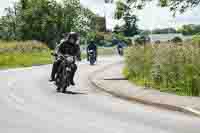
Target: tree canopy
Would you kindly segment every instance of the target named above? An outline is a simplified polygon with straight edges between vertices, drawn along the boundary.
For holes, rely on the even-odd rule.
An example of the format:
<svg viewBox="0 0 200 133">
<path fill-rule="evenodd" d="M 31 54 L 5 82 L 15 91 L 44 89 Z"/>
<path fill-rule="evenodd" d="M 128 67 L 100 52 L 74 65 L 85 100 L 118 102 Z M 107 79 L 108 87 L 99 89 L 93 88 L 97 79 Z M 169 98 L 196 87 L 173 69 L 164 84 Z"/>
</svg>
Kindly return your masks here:
<svg viewBox="0 0 200 133">
<path fill-rule="evenodd" d="M 118 25 L 114 28 L 115 32 L 121 32 L 126 36 L 133 36 L 137 34 L 138 32 L 137 21 L 138 21 L 137 17 L 132 11 L 131 5 L 129 3 L 121 1 L 118 1 L 117 4 L 117 10 L 115 14 L 115 18 L 119 19 L 123 19 L 124 23 L 121 27 Z"/>
<path fill-rule="evenodd" d="M 87 36 L 88 31 L 93 30 L 92 19 L 96 16 L 93 12 L 86 8 L 82 7 L 79 0 L 62 0 L 60 3 L 55 0 L 21 0 L 15 3 L 10 7 L 5 9 L 6 11 L 6 15 L 0 18 L 0 38 L 7 40 L 36 40 L 44 42 L 48 44 L 52 49 L 56 41 L 58 41 L 63 33 L 72 31 L 79 32 L 84 36 Z"/>
<path fill-rule="evenodd" d="M 179 30 L 178 28 L 178 32 L 183 34 L 184 35 L 195 35 L 200 33 L 200 25 L 188 24 L 190 25 L 183 25 Z"/>
<path fill-rule="evenodd" d="M 171 11 L 173 11 L 175 14 L 178 10 L 181 14 L 182 13 L 186 11 L 186 9 L 191 8 L 193 8 L 200 5 L 200 0 L 156 0 L 158 1 L 158 5 L 162 7 L 169 7 Z M 132 8 L 136 8 L 141 9 L 149 2 L 156 1 L 154 0 L 123 0 L 132 5 Z"/>
</svg>

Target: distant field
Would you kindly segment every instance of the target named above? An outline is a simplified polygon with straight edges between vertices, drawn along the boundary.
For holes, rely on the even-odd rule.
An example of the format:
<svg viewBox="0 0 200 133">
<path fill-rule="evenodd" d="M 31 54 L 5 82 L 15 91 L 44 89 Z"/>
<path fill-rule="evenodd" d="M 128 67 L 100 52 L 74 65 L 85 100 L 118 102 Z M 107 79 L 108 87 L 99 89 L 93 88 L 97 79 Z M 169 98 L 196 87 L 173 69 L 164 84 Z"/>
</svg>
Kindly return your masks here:
<svg viewBox="0 0 200 133">
<path fill-rule="evenodd" d="M 51 54 L 51 50 L 44 44 L 40 42 L 34 41 L 16 42 L 17 41 L 10 42 L 0 41 L 0 69 L 12 68 L 23 67 L 27 67 L 36 65 L 51 64 L 52 62 Z M 114 47 L 105 48 L 101 47 L 102 48 L 98 48 L 98 55 L 101 56 L 106 56 L 115 55 L 116 53 L 116 48 Z M 86 58 L 86 53 L 84 52 L 82 52 L 82 59 Z"/>
<path fill-rule="evenodd" d="M 26 67 L 35 65 L 48 64 L 52 62 L 51 60 L 50 51 L 50 50 L 46 45 L 36 41 L 17 42 L 8 42 L 0 41 L 0 68 L 9 68 L 22 67 Z"/>
</svg>

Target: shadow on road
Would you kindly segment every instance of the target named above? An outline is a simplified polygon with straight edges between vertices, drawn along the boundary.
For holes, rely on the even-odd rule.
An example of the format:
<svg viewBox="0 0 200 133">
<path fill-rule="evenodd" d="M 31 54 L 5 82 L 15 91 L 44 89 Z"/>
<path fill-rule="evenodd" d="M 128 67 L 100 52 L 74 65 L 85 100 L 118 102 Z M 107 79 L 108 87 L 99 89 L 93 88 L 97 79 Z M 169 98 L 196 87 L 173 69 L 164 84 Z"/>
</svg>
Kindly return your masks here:
<svg viewBox="0 0 200 133">
<path fill-rule="evenodd" d="M 86 95 L 86 93 L 77 92 L 71 91 L 67 91 L 63 93 L 62 94 L 77 95 Z M 57 92 L 60 93 L 62 92 Z"/>
</svg>

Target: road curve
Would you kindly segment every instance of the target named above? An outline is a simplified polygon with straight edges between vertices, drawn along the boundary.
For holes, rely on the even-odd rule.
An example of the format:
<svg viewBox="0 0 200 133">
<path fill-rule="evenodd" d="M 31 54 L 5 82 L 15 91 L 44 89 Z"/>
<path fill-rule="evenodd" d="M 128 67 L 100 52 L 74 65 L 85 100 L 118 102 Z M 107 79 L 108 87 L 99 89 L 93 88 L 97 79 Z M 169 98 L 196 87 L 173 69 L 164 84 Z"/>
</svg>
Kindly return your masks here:
<svg viewBox="0 0 200 133">
<path fill-rule="evenodd" d="M 200 119 L 196 117 L 185 115 L 181 113 L 168 111 L 146 106 L 136 103 L 132 103 L 118 99 L 97 90 L 92 86 L 88 80 L 88 77 L 91 73 L 104 66 L 117 61 L 120 57 L 113 57 L 111 58 L 101 58 L 96 66 L 89 66 L 88 63 L 84 62 L 79 63 L 79 69 L 76 76 L 77 86 L 69 88 L 74 93 L 70 94 L 66 94 L 56 93 L 54 84 L 48 82 L 49 74 L 51 69 L 51 65 L 41 66 L 30 68 L 0 71 L 0 132 L 3 133 L 65 133 L 132 133 L 200 133 Z"/>
</svg>

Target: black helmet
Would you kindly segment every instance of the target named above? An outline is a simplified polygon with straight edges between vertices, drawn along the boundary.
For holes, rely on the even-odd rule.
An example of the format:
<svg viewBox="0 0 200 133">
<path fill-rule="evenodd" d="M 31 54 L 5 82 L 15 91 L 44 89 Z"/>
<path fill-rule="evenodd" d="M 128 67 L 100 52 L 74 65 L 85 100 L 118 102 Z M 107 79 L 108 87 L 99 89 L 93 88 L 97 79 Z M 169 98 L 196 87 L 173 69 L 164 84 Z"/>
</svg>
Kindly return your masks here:
<svg viewBox="0 0 200 133">
<path fill-rule="evenodd" d="M 75 32 L 70 32 L 69 34 L 69 38 L 74 38 L 72 39 L 78 40 L 79 38 L 79 34 Z"/>
<path fill-rule="evenodd" d="M 69 42 L 72 38 L 73 39 L 75 44 L 76 43 L 79 41 L 80 37 L 79 33 L 73 32 L 71 32 L 67 35 L 69 35 L 68 38 Z"/>
</svg>

